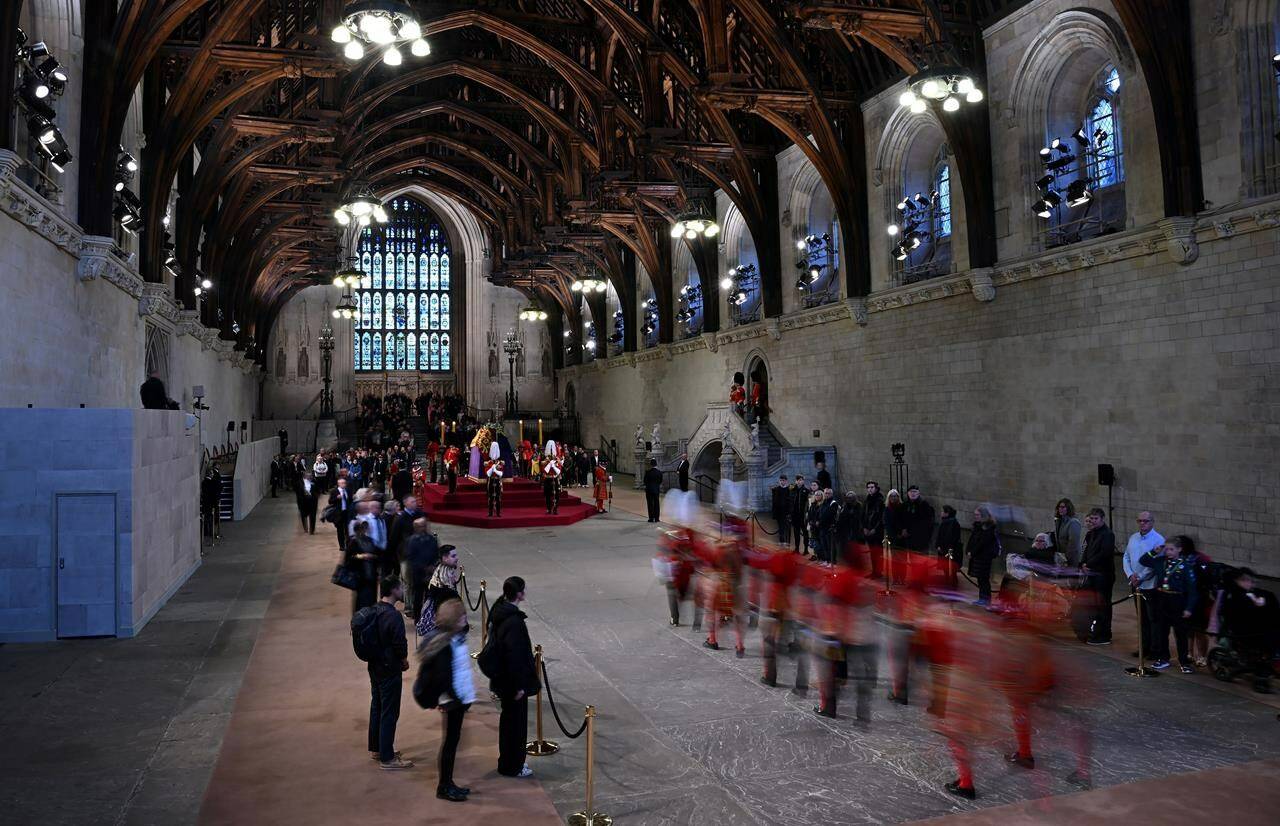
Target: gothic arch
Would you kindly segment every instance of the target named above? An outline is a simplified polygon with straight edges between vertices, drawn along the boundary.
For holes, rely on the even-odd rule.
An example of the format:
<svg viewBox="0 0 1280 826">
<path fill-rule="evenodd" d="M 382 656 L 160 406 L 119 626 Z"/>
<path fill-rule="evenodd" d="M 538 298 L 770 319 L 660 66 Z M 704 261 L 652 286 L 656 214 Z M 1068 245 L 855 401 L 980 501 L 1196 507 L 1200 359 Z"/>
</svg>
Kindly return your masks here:
<svg viewBox="0 0 1280 826">
<path fill-rule="evenodd" d="M 1271 56 L 1280 51 L 1280 0 L 1245 0 L 1240 4 L 1238 22 L 1235 30 L 1237 74 L 1240 83 L 1241 113 L 1240 138 L 1242 184 L 1241 197 L 1256 198 L 1280 191 L 1280 143 L 1273 138 L 1280 120 L 1280 105 L 1277 101 L 1275 72 L 1271 69 Z"/>
</svg>

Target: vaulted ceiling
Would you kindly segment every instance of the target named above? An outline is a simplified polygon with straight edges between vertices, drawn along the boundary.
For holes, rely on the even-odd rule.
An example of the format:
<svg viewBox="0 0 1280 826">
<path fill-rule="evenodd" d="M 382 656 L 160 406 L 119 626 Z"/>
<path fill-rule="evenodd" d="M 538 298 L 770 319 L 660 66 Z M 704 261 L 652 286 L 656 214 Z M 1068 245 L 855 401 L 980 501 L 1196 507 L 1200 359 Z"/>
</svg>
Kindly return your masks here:
<svg viewBox="0 0 1280 826">
<path fill-rule="evenodd" d="M 327 36 L 342 13 L 342 0 L 125 0 L 88 4 L 81 221 L 88 231 L 109 236 L 115 149 L 135 90 L 143 80 L 142 265 L 149 280 L 162 278 L 165 209 L 175 181 L 179 195 L 172 222 L 183 287 L 201 272 L 217 279 L 216 299 L 262 344 L 282 304 L 301 287 L 328 280 L 340 252 L 333 211 L 345 183 L 359 177 L 386 191 L 412 182 L 467 205 L 489 232 L 494 281 L 521 289 L 566 320 L 578 318 L 568 281 L 583 261 L 599 266 L 634 308 L 637 263 L 653 278 L 663 320 L 672 318 L 670 220 L 685 204 L 721 188 L 737 207 L 765 262 L 779 259 L 775 153 L 794 142 L 814 164 L 833 198 L 848 251 L 848 294 L 867 293 L 865 159 L 859 103 L 923 63 L 930 43 L 948 39 L 960 59 L 981 75 L 980 27 L 1021 0 L 481 0 L 477 2 L 411 2 L 433 51 L 392 69 L 373 54 L 353 65 Z M 947 122 L 953 150 L 990 181 L 987 114 L 984 106 Z M 966 214 L 979 223 L 991 210 L 989 189 L 965 183 Z M 714 291 L 715 245 L 693 250 L 705 284 Z M 975 266 L 994 258 L 993 233 L 972 231 Z M 781 279 L 763 284 L 766 313 L 781 308 Z"/>
</svg>

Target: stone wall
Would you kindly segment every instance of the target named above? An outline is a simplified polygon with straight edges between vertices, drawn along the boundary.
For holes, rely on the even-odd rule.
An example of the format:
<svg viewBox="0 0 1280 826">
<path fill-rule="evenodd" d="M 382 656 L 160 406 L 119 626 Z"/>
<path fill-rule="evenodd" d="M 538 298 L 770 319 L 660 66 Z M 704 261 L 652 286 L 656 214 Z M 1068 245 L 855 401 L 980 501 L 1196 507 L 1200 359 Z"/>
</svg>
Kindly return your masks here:
<svg viewBox="0 0 1280 826">
<path fill-rule="evenodd" d="M 121 614 L 132 620 L 118 630 L 118 636 L 132 636 L 138 633 L 200 564 L 199 487 L 198 463 L 191 461 L 196 452 L 196 429 L 188 426 L 188 414 L 168 411 L 130 410 L 132 422 L 132 480 L 129 530 L 120 534 L 120 546 L 128 552 L 122 558 L 122 570 L 131 571 L 132 584 L 127 612 L 122 605 Z"/>
<path fill-rule="evenodd" d="M 626 450 L 637 424 L 662 420 L 666 440 L 689 436 L 701 421 L 709 402 L 726 399 L 730 377 L 757 354 L 768 362 L 774 425 L 793 445 L 836 444 L 847 488 L 871 477 L 886 482 L 892 442 L 905 442 L 912 478 L 936 504 L 951 503 L 963 514 L 976 503 L 991 502 L 1020 508 L 1034 530 L 1048 526 L 1055 500 L 1066 495 L 1082 507 L 1106 503 L 1107 491 L 1096 484 L 1097 463 L 1114 463 L 1119 481 L 1114 491 L 1118 532 L 1129 533 L 1138 509 L 1154 510 L 1162 533 L 1190 531 L 1213 557 L 1280 575 L 1280 550 L 1271 527 L 1280 515 L 1277 434 L 1280 427 L 1280 318 L 1277 289 L 1279 201 L 1206 217 L 1197 224 L 1198 258 L 1187 266 L 1173 262 L 1170 252 L 1183 249 L 1159 228 L 1148 228 L 1038 256 L 870 296 L 868 323 L 859 326 L 860 305 L 817 308 L 698 339 L 560 372 L 561 396 L 573 382 L 587 445 L 610 437 Z"/>
<path fill-rule="evenodd" d="M 273 457 L 279 454 L 279 440 L 277 435 L 241 444 L 237 457 L 233 480 L 234 496 L 234 507 L 233 520 L 238 521 L 244 519 L 263 498 L 269 494 L 270 486 L 270 465 Z"/>
<path fill-rule="evenodd" d="M 121 409 L 9 409 L 0 409 L 0 497 L 11 504 L 0 516 L 0 642 L 47 640 L 59 636 L 79 636 L 86 632 L 133 636 L 199 564 L 197 459 L 198 453 L 195 423 L 183 412 Z M 58 558 L 69 560 L 60 575 Z M 65 604 L 59 609 L 59 592 Z"/>
</svg>

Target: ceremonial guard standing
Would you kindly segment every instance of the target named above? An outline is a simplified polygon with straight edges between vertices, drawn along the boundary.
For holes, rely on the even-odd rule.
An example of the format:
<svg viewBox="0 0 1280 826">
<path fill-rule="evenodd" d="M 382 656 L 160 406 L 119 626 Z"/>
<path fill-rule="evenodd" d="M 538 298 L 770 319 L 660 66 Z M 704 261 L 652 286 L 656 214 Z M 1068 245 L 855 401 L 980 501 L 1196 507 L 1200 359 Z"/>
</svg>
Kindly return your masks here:
<svg viewBox="0 0 1280 826">
<path fill-rule="evenodd" d="M 557 446 L 553 440 L 549 440 L 546 445 L 544 462 L 542 466 L 543 488 L 547 514 L 558 514 L 558 503 L 560 491 L 560 479 L 562 466 L 557 453 Z"/>
<path fill-rule="evenodd" d="M 449 494 L 456 492 L 458 465 L 460 454 L 460 450 L 456 445 L 451 445 L 444 451 L 444 460 Z"/>
<path fill-rule="evenodd" d="M 594 487 L 593 491 L 596 507 L 596 513 L 605 513 L 604 503 L 608 497 L 608 484 L 610 480 L 603 462 L 602 461 L 595 465 L 593 472 L 594 482 Z"/>
<path fill-rule="evenodd" d="M 488 510 L 488 517 L 501 517 L 502 499 L 502 481 L 504 474 L 504 463 L 500 457 L 501 453 L 499 444 L 495 441 L 490 444 L 489 459 L 485 464 L 486 487 Z"/>
</svg>

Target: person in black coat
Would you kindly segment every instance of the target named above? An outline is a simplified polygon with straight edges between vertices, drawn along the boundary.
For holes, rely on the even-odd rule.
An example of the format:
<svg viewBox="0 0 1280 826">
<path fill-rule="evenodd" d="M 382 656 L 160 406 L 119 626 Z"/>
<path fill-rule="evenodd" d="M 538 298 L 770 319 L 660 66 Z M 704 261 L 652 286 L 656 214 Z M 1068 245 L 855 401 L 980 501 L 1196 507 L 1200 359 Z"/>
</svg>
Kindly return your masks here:
<svg viewBox="0 0 1280 826">
<path fill-rule="evenodd" d="M 790 541 L 790 508 L 792 491 L 785 474 L 779 477 L 778 484 L 771 489 L 771 508 L 770 512 L 778 525 L 778 542 L 782 545 L 788 545 Z"/>
<path fill-rule="evenodd" d="M 991 599 L 991 579 L 992 564 L 1000 552 L 1000 544 L 996 530 L 998 525 L 987 506 L 978 506 L 974 511 L 974 520 L 973 527 L 965 548 L 965 554 L 969 559 L 968 575 L 976 580 L 979 588 L 979 597 L 974 604 L 988 606 Z"/>
<path fill-rule="evenodd" d="M 315 527 L 317 504 L 317 488 L 310 472 L 303 475 L 297 487 L 296 494 L 297 505 L 304 530 L 311 534 L 315 534 Z"/>
<path fill-rule="evenodd" d="M 948 587 L 953 590 L 958 587 L 958 573 L 963 564 L 963 546 L 961 538 L 961 528 L 958 523 L 955 509 L 949 505 L 943 505 L 942 510 L 943 516 L 938 525 L 936 544 L 936 551 L 939 558 L 940 569 Z"/>
<path fill-rule="evenodd" d="M 655 523 L 659 521 L 660 515 L 660 497 L 663 474 L 657 467 L 656 459 L 650 459 L 648 469 L 644 472 L 643 480 L 648 516 L 648 522 Z"/>
<path fill-rule="evenodd" d="M 343 552 L 343 565 L 357 576 L 358 584 L 354 592 L 352 614 L 364 607 L 372 605 L 377 601 L 379 551 L 369 538 L 368 533 L 369 527 L 368 522 L 362 520 L 354 523 L 354 532 L 345 545 Z"/>
<path fill-rule="evenodd" d="M 874 576 L 882 576 L 883 556 L 881 549 L 884 537 L 884 528 L 885 502 L 877 481 L 868 481 L 866 485 L 867 494 L 862 509 L 859 541 L 866 545 L 871 559 L 872 572 Z"/>
<path fill-rule="evenodd" d="M 491 678 L 490 689 L 500 700 L 498 773 L 510 777 L 528 777 L 533 773 L 525 762 L 527 730 L 528 698 L 541 690 L 541 683 L 535 667 L 531 643 L 525 621 L 526 615 L 516 606 L 525 599 L 525 582 L 521 577 L 511 576 L 503 582 L 503 597 L 495 603 L 489 614 L 489 639 L 498 654 L 499 674 Z"/>
<path fill-rule="evenodd" d="M 177 409 L 177 404 L 169 399 L 164 383 L 160 378 L 158 372 L 152 372 L 140 387 L 140 396 L 142 405 L 146 409 Z"/>
<path fill-rule="evenodd" d="M 917 552 L 927 552 L 933 539 L 935 523 L 935 513 L 933 507 L 921 496 L 918 486 L 912 485 L 907 489 L 907 501 L 904 506 L 903 511 L 906 533 L 905 548 Z"/>
<path fill-rule="evenodd" d="M 835 560 L 852 567 L 861 567 L 863 562 L 855 550 L 859 532 L 861 509 L 855 492 L 849 490 L 845 495 L 836 518 L 835 531 L 835 546 L 833 553 Z"/>
<path fill-rule="evenodd" d="M 833 487 L 831 474 L 826 470 L 824 462 L 817 462 L 815 479 L 819 489 L 824 491 Z"/>
<path fill-rule="evenodd" d="M 335 526 L 339 550 L 345 550 L 349 533 L 349 524 L 355 513 L 354 499 L 351 492 L 347 486 L 347 479 L 341 477 L 337 482 L 336 487 L 329 493 L 328 506 L 333 509 L 329 521 Z"/>
<path fill-rule="evenodd" d="M 1085 538 L 1081 570 L 1089 575 L 1085 588 L 1094 602 L 1089 617 L 1089 627 L 1082 625 L 1075 629 L 1078 637 L 1084 638 L 1089 645 L 1106 645 L 1111 643 L 1112 631 L 1112 592 L 1116 578 L 1115 569 L 1115 537 L 1111 529 L 1107 526 L 1105 512 L 1100 508 L 1093 508 L 1086 517 L 1085 524 L 1088 529 Z"/>
<path fill-rule="evenodd" d="M 219 510 L 222 486 L 222 476 L 216 468 L 211 464 L 201 481 L 200 494 L 200 503 L 205 537 L 211 537 L 221 534 L 218 527 L 220 516 Z"/>
<path fill-rule="evenodd" d="M 407 465 L 407 460 L 402 459 L 400 467 L 394 475 L 391 481 L 392 491 L 393 498 L 403 503 L 405 499 L 412 493 L 413 487 L 413 482 L 412 475 Z"/>
<path fill-rule="evenodd" d="M 404 562 L 408 573 L 406 584 L 406 613 L 417 623 L 428 596 L 428 587 L 441 555 L 441 549 L 436 535 L 431 532 L 428 518 L 424 515 L 420 515 L 412 522 L 413 532 L 406 540 L 403 547 Z M 452 551 L 454 546 L 445 546 Z"/>
<path fill-rule="evenodd" d="M 687 453 L 681 453 L 677 467 L 678 485 L 681 492 L 687 492 L 689 489 L 689 480 L 690 462 L 689 464 Z M 786 540 L 782 539 L 781 541 L 785 544 Z"/>
<path fill-rule="evenodd" d="M 839 513 L 839 506 L 835 499 L 834 492 L 829 489 L 824 489 L 822 502 L 818 515 L 818 525 L 822 538 L 823 562 L 834 563 L 838 557 L 838 544 L 836 534 L 836 524 Z"/>
<path fill-rule="evenodd" d="M 790 519 L 794 551 L 798 553 L 807 552 L 808 541 L 807 518 L 809 490 L 802 475 L 796 475 L 792 489 L 790 504 Z"/>
</svg>

